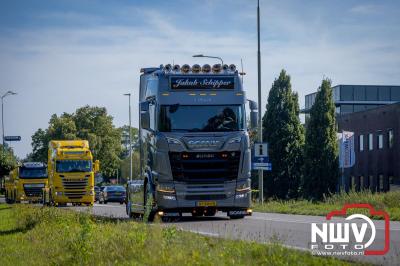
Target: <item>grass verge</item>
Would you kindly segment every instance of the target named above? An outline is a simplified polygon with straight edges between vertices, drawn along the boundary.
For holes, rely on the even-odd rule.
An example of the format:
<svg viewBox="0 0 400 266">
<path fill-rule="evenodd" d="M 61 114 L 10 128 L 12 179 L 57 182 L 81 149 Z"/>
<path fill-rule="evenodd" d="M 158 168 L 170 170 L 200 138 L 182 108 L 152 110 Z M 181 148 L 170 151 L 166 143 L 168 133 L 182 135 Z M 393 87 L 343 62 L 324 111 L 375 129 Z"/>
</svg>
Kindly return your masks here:
<svg viewBox="0 0 400 266">
<path fill-rule="evenodd" d="M 348 265 L 350 263 L 330 258 L 312 256 L 308 253 L 288 249 L 276 244 L 267 245 L 249 242 L 228 240 L 207 237 L 187 232 L 180 231 L 173 227 L 150 226 L 142 223 L 130 221 L 112 221 L 100 220 L 85 213 L 79 213 L 63 209 L 34 207 L 27 205 L 16 205 L 10 206 L 0 203 L 0 265 L 146 265 Z"/>
<path fill-rule="evenodd" d="M 253 207 L 255 211 L 277 213 L 310 215 L 325 216 L 331 211 L 341 209 L 345 203 L 367 203 L 372 205 L 376 210 L 384 210 L 389 214 L 391 221 L 400 221 L 400 191 L 393 191 L 385 193 L 372 193 L 368 190 L 365 191 L 336 194 L 326 198 L 320 202 L 313 202 L 306 200 L 289 200 L 285 201 L 281 200 L 274 200 L 272 199 L 267 201 L 262 205 L 256 203 Z M 377 219 L 382 219 L 382 217 L 373 217 Z"/>
</svg>

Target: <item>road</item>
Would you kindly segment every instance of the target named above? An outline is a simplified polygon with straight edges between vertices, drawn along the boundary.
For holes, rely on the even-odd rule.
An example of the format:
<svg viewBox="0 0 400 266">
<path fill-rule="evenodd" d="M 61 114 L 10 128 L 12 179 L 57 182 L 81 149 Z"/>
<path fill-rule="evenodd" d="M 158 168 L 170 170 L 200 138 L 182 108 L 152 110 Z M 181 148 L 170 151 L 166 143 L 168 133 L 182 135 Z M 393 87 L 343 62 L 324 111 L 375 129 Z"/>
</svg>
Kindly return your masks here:
<svg viewBox="0 0 400 266">
<path fill-rule="evenodd" d="M 302 250 L 309 251 L 311 234 L 311 223 L 321 223 L 325 221 L 325 217 L 316 216 L 263 213 L 254 212 L 252 216 L 237 220 L 231 220 L 222 213 L 218 213 L 216 217 L 208 217 L 194 218 L 190 216 L 185 216 L 178 222 L 165 223 L 164 226 L 175 226 L 180 229 L 197 233 L 213 237 L 219 237 L 233 239 L 239 239 L 264 243 L 271 242 L 278 242 L 288 247 Z M 391 247 L 389 253 L 384 256 L 357 256 L 345 257 L 346 259 L 373 263 L 383 265 L 400 265 L 400 222 L 390 222 Z M 74 207 L 80 210 L 90 211 L 95 215 L 124 219 L 129 219 L 125 213 L 125 205 L 113 204 L 104 205 L 96 204 L 91 210 L 85 207 Z M 384 225 L 383 221 L 375 221 L 377 232 L 375 242 L 383 243 L 384 237 Z M 336 220 L 344 220 L 341 218 L 333 218 Z"/>
<path fill-rule="evenodd" d="M 231 220 L 222 213 L 218 213 L 215 217 L 206 217 L 194 218 L 190 216 L 183 216 L 179 222 L 164 223 L 163 226 L 175 226 L 180 229 L 212 237 L 219 237 L 231 239 L 237 239 L 260 242 L 261 243 L 276 242 L 288 247 L 305 251 L 309 251 L 311 228 L 311 223 L 320 223 L 325 221 L 324 217 L 316 216 L 263 213 L 254 212 L 252 216 L 237 220 Z M 379 265 L 400 265 L 400 222 L 390 222 L 390 251 L 384 256 L 362 256 L 340 257 L 350 260 L 373 263 Z M 92 208 L 86 207 L 67 207 L 75 210 L 89 212 L 95 215 L 119 219 L 129 219 L 125 212 L 125 205 L 113 204 L 106 205 L 96 204 Z M 377 242 L 383 243 L 383 235 L 384 225 L 383 221 L 376 221 L 377 237 L 376 235 Z M 344 220 L 340 218 L 333 218 L 336 220 Z M 1 197 L 0 202 L 5 201 Z"/>
</svg>

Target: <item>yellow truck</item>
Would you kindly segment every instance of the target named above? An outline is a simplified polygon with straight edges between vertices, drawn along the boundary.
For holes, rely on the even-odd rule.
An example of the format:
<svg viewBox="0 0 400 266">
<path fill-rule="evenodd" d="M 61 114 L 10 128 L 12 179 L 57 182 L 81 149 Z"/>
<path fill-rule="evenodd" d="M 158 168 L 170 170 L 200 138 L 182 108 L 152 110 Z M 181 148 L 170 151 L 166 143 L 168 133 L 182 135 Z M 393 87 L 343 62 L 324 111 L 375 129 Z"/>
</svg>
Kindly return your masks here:
<svg viewBox="0 0 400 266">
<path fill-rule="evenodd" d="M 18 167 L 18 173 L 15 184 L 16 188 L 16 201 L 19 202 L 23 201 L 27 201 L 31 203 L 41 201 L 43 197 L 43 189 L 48 185 L 48 181 L 47 168 L 45 164 L 40 162 L 26 162 Z"/>
<path fill-rule="evenodd" d="M 89 148 L 89 144 L 87 140 L 53 140 L 49 142 L 48 157 L 48 167 L 49 185 L 45 190 L 44 199 L 44 203 L 57 206 L 64 206 L 68 203 L 75 205 L 93 205 L 95 197 L 94 184 L 95 173 L 99 171 L 99 161 L 93 162 L 93 156 Z"/>
<path fill-rule="evenodd" d="M 38 162 L 27 162 L 20 165 L 11 171 L 9 176 L 7 176 L 5 180 L 6 194 L 6 201 L 9 203 L 27 201 L 31 203 L 41 201 L 43 197 L 43 189 L 47 186 L 48 182 L 47 173 L 47 168 L 45 164 Z"/>
<path fill-rule="evenodd" d="M 16 187 L 17 180 L 16 179 L 18 169 L 16 168 L 11 171 L 10 172 L 8 176 L 5 176 L 4 186 L 5 188 L 5 199 L 6 203 L 14 203 L 16 199 L 17 196 L 15 195 L 17 194 Z"/>
</svg>

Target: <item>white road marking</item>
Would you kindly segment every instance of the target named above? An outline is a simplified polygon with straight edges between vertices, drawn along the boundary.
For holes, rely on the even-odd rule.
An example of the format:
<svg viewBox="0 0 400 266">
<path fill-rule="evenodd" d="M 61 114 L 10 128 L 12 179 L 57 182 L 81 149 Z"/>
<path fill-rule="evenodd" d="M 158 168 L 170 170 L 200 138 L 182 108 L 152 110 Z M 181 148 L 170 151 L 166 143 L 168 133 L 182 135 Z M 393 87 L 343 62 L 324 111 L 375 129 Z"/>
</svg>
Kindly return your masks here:
<svg viewBox="0 0 400 266">
<path fill-rule="evenodd" d="M 275 219 L 270 218 L 266 218 L 250 216 L 247 218 L 245 219 L 260 220 L 266 221 L 279 222 L 291 223 L 308 224 L 315 223 L 315 221 L 307 221 L 293 220 Z M 400 228 L 390 228 L 390 231 L 400 231 Z M 376 225 L 376 229 L 381 230 L 385 230 L 385 228 L 383 227 L 377 227 Z M 317 223 L 321 223 L 323 221 L 317 221 Z"/>
<path fill-rule="evenodd" d="M 191 230 L 183 229 L 182 227 L 182 230 L 190 232 L 195 233 L 202 235 L 216 237 L 220 237 L 220 235 L 215 233 L 205 232 L 206 231 Z"/>
</svg>

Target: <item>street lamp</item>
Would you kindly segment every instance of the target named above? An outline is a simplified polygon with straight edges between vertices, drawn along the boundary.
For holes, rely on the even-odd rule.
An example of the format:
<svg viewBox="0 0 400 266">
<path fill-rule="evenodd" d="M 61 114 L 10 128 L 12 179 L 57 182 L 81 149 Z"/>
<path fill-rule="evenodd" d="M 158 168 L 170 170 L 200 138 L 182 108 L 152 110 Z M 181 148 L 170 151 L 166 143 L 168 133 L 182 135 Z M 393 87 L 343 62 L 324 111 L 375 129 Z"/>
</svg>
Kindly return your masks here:
<svg viewBox="0 0 400 266">
<path fill-rule="evenodd" d="M 219 59 L 221 62 L 221 66 L 223 66 L 223 61 L 221 57 L 213 56 L 211 56 L 200 54 L 196 55 L 193 55 L 193 57 L 196 57 L 209 58 Z"/>
<path fill-rule="evenodd" d="M 3 150 L 5 146 L 4 133 L 4 108 L 3 106 L 4 102 L 4 98 L 11 95 L 16 95 L 17 93 L 11 91 L 7 91 L 4 95 L 1 96 L 2 112 L 2 138 Z"/>
<path fill-rule="evenodd" d="M 258 140 L 261 144 L 263 142 L 262 125 L 262 116 L 261 112 L 262 108 L 261 95 L 261 61 L 260 40 L 260 9 L 259 0 L 257 2 L 257 48 L 258 77 L 258 108 L 259 106 L 258 115 Z M 259 187 L 260 201 L 262 205 L 263 203 L 264 194 L 263 183 L 263 170 L 258 170 L 259 180 Z"/>
<path fill-rule="evenodd" d="M 130 181 L 132 181 L 132 147 L 131 124 L 131 94 L 129 93 L 127 93 L 122 95 L 130 97 L 129 98 L 129 147 L 130 165 Z"/>
</svg>

